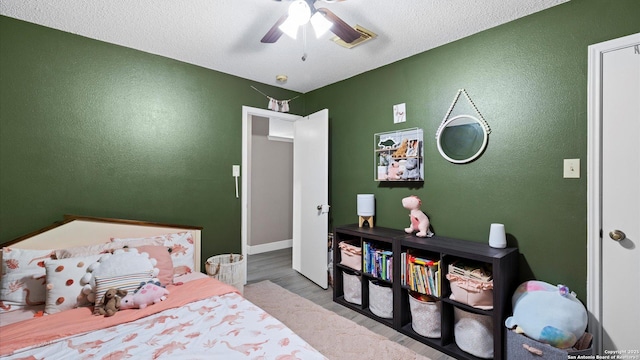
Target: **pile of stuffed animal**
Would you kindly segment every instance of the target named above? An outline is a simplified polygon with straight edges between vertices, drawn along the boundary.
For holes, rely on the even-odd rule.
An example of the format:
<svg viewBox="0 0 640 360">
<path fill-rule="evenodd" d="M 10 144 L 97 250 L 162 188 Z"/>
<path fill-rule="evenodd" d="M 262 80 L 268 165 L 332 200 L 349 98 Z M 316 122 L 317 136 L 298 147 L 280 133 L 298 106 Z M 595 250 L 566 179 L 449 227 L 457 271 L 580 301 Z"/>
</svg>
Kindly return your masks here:
<svg viewBox="0 0 640 360">
<path fill-rule="evenodd" d="M 508 328 L 524 334 L 533 339 L 562 349 L 573 347 L 584 334 L 587 326 L 588 318 L 586 308 L 566 286 L 562 285 L 555 286 L 541 281 L 531 280 L 523 283 L 517 288 L 512 298 L 513 308 L 513 316 L 507 318 L 505 324 Z"/>
<path fill-rule="evenodd" d="M 111 288 L 105 294 L 101 302 L 97 305 L 96 314 L 103 315 L 107 317 L 112 316 L 119 310 L 136 308 L 143 309 L 150 305 L 166 300 L 169 291 L 158 282 L 150 281 L 145 283 L 141 283 L 139 288 L 132 293 L 128 294 L 126 290 L 115 289 Z"/>
</svg>

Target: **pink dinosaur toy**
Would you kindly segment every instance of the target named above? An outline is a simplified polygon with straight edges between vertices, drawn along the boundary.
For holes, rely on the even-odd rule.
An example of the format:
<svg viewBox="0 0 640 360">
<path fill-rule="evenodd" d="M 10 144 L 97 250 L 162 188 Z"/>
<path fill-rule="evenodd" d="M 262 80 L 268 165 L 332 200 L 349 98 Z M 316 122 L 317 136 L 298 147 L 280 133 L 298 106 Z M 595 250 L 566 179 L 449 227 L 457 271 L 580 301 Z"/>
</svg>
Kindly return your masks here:
<svg viewBox="0 0 640 360">
<path fill-rule="evenodd" d="M 159 282 L 150 281 L 146 283 L 142 283 L 140 287 L 133 293 L 129 294 L 122 298 L 120 308 L 121 310 L 135 308 L 143 309 L 149 305 L 164 301 L 169 293 L 167 289 L 161 286 Z"/>
<path fill-rule="evenodd" d="M 402 199 L 402 204 L 404 208 L 410 210 L 410 227 L 404 229 L 406 233 L 410 234 L 417 231 L 416 236 L 419 237 L 431 237 L 435 234 L 429 229 L 430 225 L 429 218 L 420 210 L 421 200 L 417 196 L 413 195 L 412 196 L 406 197 Z"/>
</svg>

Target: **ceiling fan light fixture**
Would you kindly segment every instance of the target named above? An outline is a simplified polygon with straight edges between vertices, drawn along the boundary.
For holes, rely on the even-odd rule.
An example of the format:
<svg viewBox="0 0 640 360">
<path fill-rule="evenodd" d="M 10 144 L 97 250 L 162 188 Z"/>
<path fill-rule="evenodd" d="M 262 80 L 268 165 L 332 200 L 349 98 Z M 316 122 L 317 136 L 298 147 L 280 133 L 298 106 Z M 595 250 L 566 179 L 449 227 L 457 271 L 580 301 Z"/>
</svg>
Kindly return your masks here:
<svg viewBox="0 0 640 360">
<path fill-rule="evenodd" d="M 282 24 L 277 27 L 284 33 L 290 37 L 295 40 L 297 36 L 299 25 L 289 16 Z"/>
<path fill-rule="evenodd" d="M 306 1 L 302 0 L 297 0 L 292 3 L 289 7 L 288 12 L 289 18 L 287 19 L 292 19 L 298 26 L 306 24 L 309 20 L 311 16 L 311 10 L 309 6 Z"/>
<path fill-rule="evenodd" d="M 327 32 L 333 25 L 333 23 L 327 19 L 323 14 L 318 11 L 317 10 L 310 19 L 313 28 L 317 38 L 319 38 Z"/>
</svg>

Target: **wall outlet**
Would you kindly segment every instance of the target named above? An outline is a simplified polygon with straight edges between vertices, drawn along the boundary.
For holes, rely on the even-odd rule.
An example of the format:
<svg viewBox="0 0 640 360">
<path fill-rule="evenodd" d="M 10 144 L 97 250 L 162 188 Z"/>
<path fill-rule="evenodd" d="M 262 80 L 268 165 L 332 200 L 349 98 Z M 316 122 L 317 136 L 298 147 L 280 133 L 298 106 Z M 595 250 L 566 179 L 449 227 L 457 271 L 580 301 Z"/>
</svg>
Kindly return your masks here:
<svg viewBox="0 0 640 360">
<path fill-rule="evenodd" d="M 240 175 L 240 165 L 232 165 L 232 176 L 235 177 L 239 177 Z"/>
<path fill-rule="evenodd" d="M 580 159 L 564 159 L 564 164 L 563 177 L 566 178 L 580 178 Z"/>
</svg>

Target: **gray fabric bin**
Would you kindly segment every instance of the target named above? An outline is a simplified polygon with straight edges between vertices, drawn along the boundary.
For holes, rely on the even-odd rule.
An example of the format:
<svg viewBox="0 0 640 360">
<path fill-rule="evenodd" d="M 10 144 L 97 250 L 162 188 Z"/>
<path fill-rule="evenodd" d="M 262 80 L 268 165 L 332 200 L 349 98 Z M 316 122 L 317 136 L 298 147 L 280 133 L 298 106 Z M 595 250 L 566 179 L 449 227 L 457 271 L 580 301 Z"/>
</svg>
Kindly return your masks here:
<svg viewBox="0 0 640 360">
<path fill-rule="evenodd" d="M 359 305 L 363 304 L 362 303 L 362 280 L 360 276 L 354 275 L 343 271 L 343 284 L 344 300 L 351 303 Z"/>
<path fill-rule="evenodd" d="M 567 360 L 569 355 L 575 356 L 582 355 L 593 355 L 593 349 L 591 345 L 588 349 L 578 350 L 574 348 L 565 349 L 561 349 L 539 342 L 524 335 L 508 329 L 507 334 L 507 340 L 506 359 L 531 360 Z"/>
</svg>

